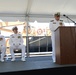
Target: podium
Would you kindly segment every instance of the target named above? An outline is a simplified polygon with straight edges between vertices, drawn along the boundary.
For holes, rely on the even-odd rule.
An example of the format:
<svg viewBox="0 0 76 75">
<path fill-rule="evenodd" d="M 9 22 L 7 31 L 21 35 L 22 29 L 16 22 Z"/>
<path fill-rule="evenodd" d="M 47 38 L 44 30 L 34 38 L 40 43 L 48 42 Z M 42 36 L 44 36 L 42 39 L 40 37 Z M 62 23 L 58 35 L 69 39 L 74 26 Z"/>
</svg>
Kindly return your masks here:
<svg viewBox="0 0 76 75">
<path fill-rule="evenodd" d="M 59 64 L 76 64 L 76 26 L 62 26 L 58 27 L 55 31 L 55 45 L 56 59 L 56 63 Z"/>
</svg>

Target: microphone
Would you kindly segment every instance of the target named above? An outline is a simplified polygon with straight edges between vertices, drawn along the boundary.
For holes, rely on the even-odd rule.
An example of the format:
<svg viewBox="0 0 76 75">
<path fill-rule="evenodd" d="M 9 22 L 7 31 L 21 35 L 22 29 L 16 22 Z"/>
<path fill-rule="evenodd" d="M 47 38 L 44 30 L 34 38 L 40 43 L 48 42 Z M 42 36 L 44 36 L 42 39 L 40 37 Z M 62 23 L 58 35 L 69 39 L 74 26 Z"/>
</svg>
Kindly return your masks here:
<svg viewBox="0 0 76 75">
<path fill-rule="evenodd" d="M 66 16 L 64 13 L 63 16 Z"/>
<path fill-rule="evenodd" d="M 63 15 L 63 16 L 67 18 L 69 17 L 64 14 Z"/>
</svg>

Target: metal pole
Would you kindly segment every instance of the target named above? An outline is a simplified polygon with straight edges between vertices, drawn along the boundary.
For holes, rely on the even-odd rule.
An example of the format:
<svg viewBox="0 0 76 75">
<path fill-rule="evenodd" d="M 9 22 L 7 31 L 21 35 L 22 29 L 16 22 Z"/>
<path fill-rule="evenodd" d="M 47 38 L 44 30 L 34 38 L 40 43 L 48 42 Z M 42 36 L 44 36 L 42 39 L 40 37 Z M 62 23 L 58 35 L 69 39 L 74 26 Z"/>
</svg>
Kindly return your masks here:
<svg viewBox="0 0 76 75">
<path fill-rule="evenodd" d="M 39 53 L 40 51 L 40 35 L 39 37 Z"/>
<path fill-rule="evenodd" d="M 27 52 L 26 56 L 29 57 L 29 42 L 28 31 L 29 20 L 29 16 L 27 14 L 26 19 L 27 24 L 26 27 L 26 40 Z"/>
</svg>

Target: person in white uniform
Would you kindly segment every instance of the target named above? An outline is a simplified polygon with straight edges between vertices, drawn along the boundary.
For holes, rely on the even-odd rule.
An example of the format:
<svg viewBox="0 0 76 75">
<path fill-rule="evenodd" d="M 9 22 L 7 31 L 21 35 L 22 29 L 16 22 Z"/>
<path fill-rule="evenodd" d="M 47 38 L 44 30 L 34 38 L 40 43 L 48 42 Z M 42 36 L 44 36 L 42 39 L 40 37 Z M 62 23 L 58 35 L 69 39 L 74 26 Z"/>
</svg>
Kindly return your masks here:
<svg viewBox="0 0 76 75">
<path fill-rule="evenodd" d="M 58 12 L 54 14 L 54 18 L 56 19 L 50 21 L 49 26 L 50 29 L 52 34 L 51 36 L 52 46 L 52 56 L 53 62 L 56 62 L 55 49 L 55 32 L 54 31 L 60 26 L 64 26 L 63 20 L 60 20 L 60 12 Z"/>
<path fill-rule="evenodd" d="M 13 30 L 14 34 L 10 35 L 10 40 L 9 41 L 10 47 L 10 51 L 12 58 L 11 62 L 12 61 L 16 61 L 15 60 L 14 50 L 19 49 L 20 49 L 22 53 L 22 57 L 21 60 L 24 61 L 25 61 L 25 54 L 26 48 L 24 44 L 23 45 L 23 41 L 24 43 L 22 35 L 19 33 L 18 34 L 18 29 L 15 25 L 15 27 L 13 27 L 12 32 Z"/>
<path fill-rule="evenodd" d="M 0 44 L 1 56 L 1 62 L 4 62 L 4 57 L 6 53 L 6 43 L 5 38 L 2 34 L 1 36 L 1 31 L 0 33 Z"/>
</svg>

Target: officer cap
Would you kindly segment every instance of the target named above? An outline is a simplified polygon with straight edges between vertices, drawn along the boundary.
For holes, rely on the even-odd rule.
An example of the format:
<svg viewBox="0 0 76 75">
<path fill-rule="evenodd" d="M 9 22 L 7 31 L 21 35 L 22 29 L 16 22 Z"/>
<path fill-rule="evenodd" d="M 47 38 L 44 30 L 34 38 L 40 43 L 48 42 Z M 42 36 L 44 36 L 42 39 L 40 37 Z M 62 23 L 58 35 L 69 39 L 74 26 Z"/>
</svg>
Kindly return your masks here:
<svg viewBox="0 0 76 75">
<path fill-rule="evenodd" d="M 53 15 L 55 16 L 60 17 L 60 12 L 58 12 Z"/>
<path fill-rule="evenodd" d="M 18 29 L 16 26 L 12 28 L 13 32 L 14 30 L 18 30 Z"/>
</svg>

